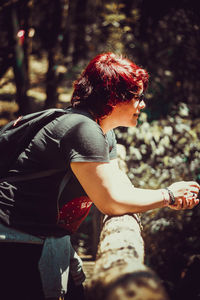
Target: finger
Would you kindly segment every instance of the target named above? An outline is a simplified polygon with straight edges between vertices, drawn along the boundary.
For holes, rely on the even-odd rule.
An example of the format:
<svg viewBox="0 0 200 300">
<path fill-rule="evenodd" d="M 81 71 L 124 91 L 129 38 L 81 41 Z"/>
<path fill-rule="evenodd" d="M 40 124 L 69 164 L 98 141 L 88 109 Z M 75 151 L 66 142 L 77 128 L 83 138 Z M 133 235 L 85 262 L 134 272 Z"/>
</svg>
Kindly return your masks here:
<svg viewBox="0 0 200 300">
<path fill-rule="evenodd" d="M 188 207 L 188 206 L 190 202 L 190 200 L 188 200 L 192 197 L 189 198 L 189 193 L 187 192 L 184 196 L 182 202 L 182 207 L 183 209 Z"/>
<path fill-rule="evenodd" d="M 194 197 L 192 193 L 187 193 L 189 194 L 185 197 L 183 199 L 182 209 L 191 209 L 196 205 L 195 202 L 196 197 Z"/>
<path fill-rule="evenodd" d="M 197 194 L 199 193 L 199 189 L 196 187 L 191 187 L 190 192 Z"/>
<path fill-rule="evenodd" d="M 188 184 L 192 187 L 198 187 L 196 188 L 200 189 L 200 186 L 197 182 L 193 181 L 189 181 Z"/>
<path fill-rule="evenodd" d="M 188 199 L 189 201 L 188 209 L 192 209 L 194 207 L 199 203 L 199 199 L 196 199 L 196 197 L 192 197 Z"/>
<path fill-rule="evenodd" d="M 188 207 L 186 208 L 191 209 L 195 206 L 195 198 L 193 197 L 189 199 L 188 200 Z"/>
<path fill-rule="evenodd" d="M 183 199 L 178 199 L 176 207 L 177 210 L 179 210 L 183 209 L 184 205 L 184 198 L 185 198 L 187 197 L 183 197 Z"/>
<path fill-rule="evenodd" d="M 191 192 L 187 194 L 189 195 L 186 197 L 191 198 L 197 198 L 198 194 L 199 193 Z"/>
</svg>

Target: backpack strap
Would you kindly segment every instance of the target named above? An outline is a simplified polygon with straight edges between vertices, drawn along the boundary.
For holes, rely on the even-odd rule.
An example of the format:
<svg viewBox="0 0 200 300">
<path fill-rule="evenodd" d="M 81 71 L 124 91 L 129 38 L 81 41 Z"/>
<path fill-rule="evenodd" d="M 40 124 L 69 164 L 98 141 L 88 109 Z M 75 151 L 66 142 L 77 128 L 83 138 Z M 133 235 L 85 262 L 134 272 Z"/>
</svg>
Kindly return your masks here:
<svg viewBox="0 0 200 300">
<path fill-rule="evenodd" d="M 26 181 L 30 180 L 44 177 L 49 176 L 56 173 L 60 171 L 61 170 L 55 169 L 51 170 L 48 170 L 37 172 L 30 174 L 19 175 L 19 174 L 14 176 L 6 177 L 0 179 L 0 183 L 5 182 L 3 181 L 11 182 L 15 182 Z"/>
<path fill-rule="evenodd" d="M 59 190 L 57 199 L 57 203 L 58 203 L 61 195 L 65 187 L 69 181 L 72 175 L 71 174 L 70 170 L 68 170 L 62 180 L 59 186 Z"/>
<path fill-rule="evenodd" d="M 5 181 L 12 182 L 28 181 L 29 180 L 50 176 L 60 171 L 61 170 L 55 169 L 51 170 L 49 170 L 38 172 L 37 172 L 30 174 L 12 176 L 0 179 L 0 183 Z M 60 197 L 65 187 L 69 181 L 71 177 L 71 173 L 69 169 L 64 176 L 59 186 L 59 190 L 57 200 L 57 204 L 58 202 Z"/>
</svg>

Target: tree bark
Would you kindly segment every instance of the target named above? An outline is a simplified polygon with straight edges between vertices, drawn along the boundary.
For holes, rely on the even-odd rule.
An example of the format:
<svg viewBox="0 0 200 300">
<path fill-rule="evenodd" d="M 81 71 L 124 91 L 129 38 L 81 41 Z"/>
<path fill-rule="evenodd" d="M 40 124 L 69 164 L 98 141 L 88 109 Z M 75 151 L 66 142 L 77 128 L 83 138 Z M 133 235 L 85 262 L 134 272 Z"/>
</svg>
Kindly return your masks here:
<svg viewBox="0 0 200 300">
<path fill-rule="evenodd" d="M 59 79 L 59 75 L 57 71 L 59 56 L 60 49 L 59 48 L 60 45 L 59 36 L 61 32 L 62 16 L 62 0 L 55 0 L 50 2 L 48 1 L 44 1 L 44 8 L 48 9 L 45 16 L 43 22 L 48 24 L 44 26 L 42 34 L 44 45 L 48 53 L 48 69 L 46 75 L 46 95 L 47 95 L 45 103 L 45 108 L 55 107 L 58 101 L 58 95 L 57 90 Z"/>
<path fill-rule="evenodd" d="M 81 1 L 83 0 L 78 0 L 77 3 L 75 16 L 74 21 L 76 25 L 75 35 L 74 40 L 73 62 L 74 65 L 76 65 L 80 60 L 85 58 L 87 52 L 85 38 L 85 29 L 87 22 L 87 12 L 86 14 L 87 6 L 87 0 Z"/>
<path fill-rule="evenodd" d="M 13 51 L 13 68 L 15 77 L 16 91 L 16 102 L 18 103 L 19 107 L 19 114 L 25 114 L 29 112 L 29 106 L 27 94 L 28 87 L 29 83 L 28 78 L 28 69 L 26 64 L 28 60 L 24 51 L 23 44 L 20 40 L 17 35 L 20 29 L 19 20 L 17 12 L 17 8 L 15 5 L 11 5 L 10 10 L 10 23 L 8 26 L 9 34 Z M 26 0 L 25 5 L 27 5 L 27 1 Z"/>
<path fill-rule="evenodd" d="M 63 52 L 66 57 L 66 62 L 68 66 L 72 67 L 77 64 L 86 57 L 87 51 L 87 44 L 85 40 L 85 29 L 88 22 L 87 17 L 88 0 L 83 1 L 81 0 L 76 0 L 72 1 L 69 1 L 68 12 L 66 27 L 62 44 L 62 48 Z"/>
<path fill-rule="evenodd" d="M 55 58 L 56 52 L 54 48 L 53 49 L 49 49 L 48 54 L 48 70 L 46 74 L 46 95 L 45 108 L 50 108 L 55 107 L 58 101 L 57 84 L 58 86 L 58 78 L 55 65 L 56 65 L 56 60 Z"/>
<path fill-rule="evenodd" d="M 101 232 L 100 241 L 98 248 L 97 257 L 92 278 L 88 283 L 86 289 L 87 300 L 119 300 L 138 299 L 148 300 L 152 299 L 157 300 L 167 300 L 168 297 L 160 281 L 154 272 L 144 265 L 144 243 L 141 234 L 140 224 L 139 224 L 137 215 L 128 215 L 110 217 L 105 215 L 103 227 Z"/>
</svg>

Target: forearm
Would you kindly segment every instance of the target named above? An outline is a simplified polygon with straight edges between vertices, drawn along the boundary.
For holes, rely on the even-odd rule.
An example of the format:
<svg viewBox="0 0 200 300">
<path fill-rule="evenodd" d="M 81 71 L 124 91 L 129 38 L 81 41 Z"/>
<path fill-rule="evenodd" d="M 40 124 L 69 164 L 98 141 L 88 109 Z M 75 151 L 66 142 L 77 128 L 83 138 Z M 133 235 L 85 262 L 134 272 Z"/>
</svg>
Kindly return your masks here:
<svg viewBox="0 0 200 300">
<path fill-rule="evenodd" d="M 112 215 L 119 215 L 129 213 L 136 213 L 164 207 L 169 204 L 169 195 L 167 191 L 163 189 L 156 190 L 135 188 L 125 173 L 121 172 L 116 164 L 112 163 L 72 163 L 71 166 L 72 170 L 77 178 L 90 199 L 92 200 L 99 210 L 105 214 Z M 175 197 L 175 205 L 169 207 L 175 209 L 190 209 L 197 205 L 199 201 L 197 197 L 199 190 L 199 185 L 195 182 L 180 182 L 172 184 L 170 187 Z"/>
<path fill-rule="evenodd" d="M 108 184 L 109 188 L 109 194 L 107 195 L 107 199 L 105 209 L 110 212 L 106 214 L 118 215 L 126 213 L 134 213 L 143 212 L 154 209 L 164 207 L 166 198 L 168 201 L 168 193 L 161 189 L 156 190 L 148 189 L 142 189 L 134 187 L 126 174 L 120 171 L 115 178 L 115 183 L 111 182 Z"/>
<path fill-rule="evenodd" d="M 165 205 L 163 194 L 163 192 L 161 189 L 157 190 L 144 189 L 134 188 L 134 187 L 128 191 L 124 191 L 124 193 L 120 192 L 117 196 L 110 199 L 110 203 L 107 207 L 108 210 L 110 210 L 110 214 L 118 215 L 128 213 L 138 213 L 143 212 L 154 209 L 164 207 Z"/>
<path fill-rule="evenodd" d="M 199 185 L 195 182 L 191 181 L 187 182 L 183 181 L 172 184 L 168 189 L 164 188 L 155 190 L 135 188 L 130 181 L 126 174 L 121 172 L 120 176 L 118 178 L 118 182 L 116 182 L 115 187 L 110 188 L 111 194 L 110 204 L 107 200 L 106 210 L 111 210 L 106 214 L 117 215 L 128 213 L 139 213 L 158 208 L 166 207 L 167 206 L 173 209 L 179 210 L 182 209 L 191 209 L 196 206 L 199 202 L 198 195 L 199 189 Z"/>
</svg>

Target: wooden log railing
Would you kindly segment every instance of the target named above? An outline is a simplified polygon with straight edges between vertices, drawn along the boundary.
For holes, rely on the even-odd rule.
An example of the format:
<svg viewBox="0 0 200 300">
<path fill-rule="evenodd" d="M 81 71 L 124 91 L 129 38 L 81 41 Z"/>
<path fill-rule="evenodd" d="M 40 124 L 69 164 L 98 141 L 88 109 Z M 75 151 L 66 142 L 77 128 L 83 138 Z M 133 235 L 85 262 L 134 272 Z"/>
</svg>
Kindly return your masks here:
<svg viewBox="0 0 200 300">
<path fill-rule="evenodd" d="M 93 246 L 95 254 L 96 248 L 98 248 L 93 273 L 86 286 L 86 294 L 87 300 L 164 300 L 168 300 L 169 299 L 160 280 L 155 273 L 144 264 L 144 242 L 141 233 L 141 227 L 138 216 L 129 214 L 118 216 L 105 216 L 103 220 L 101 213 L 96 212 L 94 216 L 93 225 L 96 237 L 94 243 L 98 242 L 98 247 Z M 128 169 L 125 162 L 126 154 L 125 146 L 117 144 L 117 149 L 119 166 L 122 171 L 126 173 Z M 102 222 L 101 230 L 99 227 Z M 100 240 L 98 238 L 100 232 Z"/>
<path fill-rule="evenodd" d="M 100 237 L 95 265 L 92 277 L 86 287 L 86 296 L 88 300 L 128 300 L 132 299 L 137 300 L 167 300 L 169 299 L 159 279 L 154 272 L 147 267 L 144 263 L 144 243 L 141 234 L 140 224 L 134 215 L 124 215 L 111 217 L 105 216 L 103 222 L 103 226 Z"/>
</svg>

